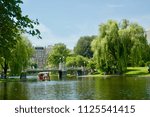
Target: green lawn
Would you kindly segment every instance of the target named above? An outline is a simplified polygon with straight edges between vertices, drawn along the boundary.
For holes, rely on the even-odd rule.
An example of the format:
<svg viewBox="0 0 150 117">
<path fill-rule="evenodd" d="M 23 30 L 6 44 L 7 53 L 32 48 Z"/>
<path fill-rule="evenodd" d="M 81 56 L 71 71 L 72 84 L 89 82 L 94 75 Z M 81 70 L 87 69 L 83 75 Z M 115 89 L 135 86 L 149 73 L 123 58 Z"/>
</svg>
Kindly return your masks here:
<svg viewBox="0 0 150 117">
<path fill-rule="evenodd" d="M 150 73 L 148 71 L 148 67 L 128 67 L 127 69 L 127 73 L 126 71 L 125 75 L 139 75 L 150 76 Z"/>
<path fill-rule="evenodd" d="M 143 76 L 141 77 L 146 76 L 150 76 L 150 73 L 148 71 L 148 67 L 128 67 L 127 70 L 127 72 L 122 75 L 125 76 Z M 97 77 L 108 76 L 106 77 L 115 76 L 119 76 L 117 75 L 106 75 L 97 74 L 93 75 L 87 75 L 90 77 Z"/>
</svg>

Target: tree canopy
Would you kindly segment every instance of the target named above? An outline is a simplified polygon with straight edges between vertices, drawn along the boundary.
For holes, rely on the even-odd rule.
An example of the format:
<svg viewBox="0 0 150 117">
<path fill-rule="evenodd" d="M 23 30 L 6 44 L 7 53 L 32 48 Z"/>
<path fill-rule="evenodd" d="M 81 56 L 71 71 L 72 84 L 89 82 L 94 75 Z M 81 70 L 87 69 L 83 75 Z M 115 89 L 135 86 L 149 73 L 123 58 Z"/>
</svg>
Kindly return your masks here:
<svg viewBox="0 0 150 117">
<path fill-rule="evenodd" d="M 1 65 L 3 69 L 5 76 L 6 79 L 7 70 L 9 66 L 8 65 L 9 62 L 11 58 L 9 56 L 12 51 L 13 47 L 14 49 L 18 41 L 21 37 L 22 33 L 27 33 L 33 35 L 31 36 L 37 35 L 38 38 L 41 38 L 39 29 L 34 28 L 36 27 L 34 26 L 39 24 L 38 20 L 35 21 L 30 19 L 28 16 L 29 15 L 23 15 L 22 12 L 20 5 L 24 3 L 23 2 L 22 0 L 0 0 L 0 53 Z"/>
<path fill-rule="evenodd" d="M 94 53 L 94 57 L 97 62 L 97 67 L 103 71 L 111 73 L 118 73 L 120 74 L 126 71 L 128 65 L 137 66 L 138 66 L 140 61 L 145 60 L 146 55 L 144 55 L 145 53 L 145 51 L 148 46 L 145 33 L 143 27 L 142 27 L 136 23 L 131 23 L 127 20 L 122 20 L 122 22 L 120 23 L 115 22 L 117 21 L 109 20 L 107 23 L 101 24 L 99 28 L 99 32 L 100 32 L 97 38 L 94 40 L 93 41 L 91 45 Z"/>
<path fill-rule="evenodd" d="M 81 55 L 85 57 L 92 58 L 93 56 L 93 52 L 91 50 L 91 42 L 92 42 L 95 37 L 96 39 L 96 36 L 83 36 L 82 38 L 81 36 L 77 43 L 75 47 L 74 46 L 74 51 L 76 55 Z"/>
<path fill-rule="evenodd" d="M 70 51 L 66 46 L 66 45 L 62 43 L 59 43 L 55 44 L 52 48 L 52 49 L 49 54 L 48 59 L 48 64 L 52 66 L 58 66 L 60 62 L 66 62 L 66 57 L 69 56 L 70 52 Z"/>
<path fill-rule="evenodd" d="M 82 67 L 80 66 L 84 67 L 87 66 L 89 60 L 87 60 L 89 59 L 80 55 L 76 55 L 78 56 L 68 56 L 66 60 L 66 65 L 69 67 Z"/>
<path fill-rule="evenodd" d="M 12 50 L 11 57 L 11 61 L 9 63 L 10 68 L 12 76 L 13 75 L 21 75 L 19 74 L 29 66 L 30 60 L 33 55 L 34 49 L 32 46 L 32 45 L 29 40 L 25 37 L 22 36 L 21 40 L 18 40 L 16 46 L 15 44 L 15 48 Z"/>
<path fill-rule="evenodd" d="M 20 5 L 21 4 L 23 4 L 22 0 L 1 0 L 0 3 L 0 47 L 11 47 L 15 44 L 16 40 L 15 36 L 16 37 L 18 36 L 22 33 L 28 33 L 32 35 L 38 35 L 39 39 L 40 37 L 41 39 L 39 30 L 34 28 L 34 26 L 39 24 L 38 20 L 35 21 L 30 19 L 28 16 L 29 15 L 22 15 L 22 11 Z"/>
<path fill-rule="evenodd" d="M 34 29 L 34 26 L 39 24 L 38 20 L 36 18 L 36 21 L 32 20 L 27 16 L 29 15 L 25 15 L 25 17 L 22 13 L 22 11 L 20 5 L 24 3 L 23 2 L 22 0 L 1 0 L 0 3 L 0 11 L 1 19 L 0 17 L 1 21 L 0 19 L 1 24 L 2 22 L 4 23 L 0 25 L 6 25 L 6 22 L 10 22 L 11 24 L 22 32 L 26 32 L 32 34 L 32 35 L 36 35 L 40 36 L 40 32 L 36 29 Z"/>
</svg>

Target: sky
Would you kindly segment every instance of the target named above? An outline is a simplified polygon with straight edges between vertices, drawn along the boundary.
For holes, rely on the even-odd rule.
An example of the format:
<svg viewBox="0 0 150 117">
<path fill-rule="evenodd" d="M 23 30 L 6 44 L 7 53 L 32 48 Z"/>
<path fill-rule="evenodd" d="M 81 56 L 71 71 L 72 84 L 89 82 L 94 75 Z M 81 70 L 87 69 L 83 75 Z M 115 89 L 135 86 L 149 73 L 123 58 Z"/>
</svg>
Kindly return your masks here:
<svg viewBox="0 0 150 117">
<path fill-rule="evenodd" d="M 86 36 L 97 35 L 99 26 L 102 23 L 106 23 L 110 18 L 119 22 L 123 19 L 127 19 L 132 22 L 136 22 L 145 28 L 145 30 L 146 30 L 150 29 L 150 0 L 23 0 L 24 4 L 21 7 L 24 15 L 28 15 L 32 19 L 38 19 L 40 23 L 41 24 L 37 27 L 41 32 L 42 39 L 41 40 L 34 37 L 28 36 L 28 37 L 35 47 L 36 46 L 44 46 L 53 45 L 56 43 L 65 43 L 68 48 L 73 49 L 77 42 L 81 36 Z"/>
</svg>

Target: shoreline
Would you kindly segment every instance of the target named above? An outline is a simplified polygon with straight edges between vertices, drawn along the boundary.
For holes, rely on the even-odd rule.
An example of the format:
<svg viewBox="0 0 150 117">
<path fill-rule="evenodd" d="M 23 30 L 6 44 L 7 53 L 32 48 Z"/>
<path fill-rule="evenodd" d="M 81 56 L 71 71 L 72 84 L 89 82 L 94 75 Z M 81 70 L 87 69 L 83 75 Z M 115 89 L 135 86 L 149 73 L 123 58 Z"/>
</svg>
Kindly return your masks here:
<svg viewBox="0 0 150 117">
<path fill-rule="evenodd" d="M 103 77 L 107 78 L 112 77 L 149 77 L 150 79 L 150 74 L 148 75 L 144 75 L 132 74 L 133 75 L 129 74 L 131 75 L 126 74 L 120 75 L 104 75 L 98 74 L 96 75 L 89 75 L 77 76 L 80 77 Z"/>
<path fill-rule="evenodd" d="M 69 80 L 70 79 L 73 77 L 79 77 L 77 78 L 86 77 L 96 77 L 107 78 L 122 77 L 139 77 L 146 78 L 150 78 L 150 73 L 148 71 L 147 67 L 128 67 L 127 70 L 127 72 L 121 75 L 114 75 L 116 74 L 112 75 L 107 75 L 97 74 L 93 74 L 89 75 L 91 74 L 88 75 L 76 76 L 69 75 L 67 76 Z M 22 80 L 19 78 L 10 78 L 4 79 L 0 78 L 0 82 L 22 82 L 27 81 L 31 82 L 36 81 L 38 80 L 33 78 L 29 79 L 28 78 L 26 79 L 22 79 Z"/>
<path fill-rule="evenodd" d="M 123 77 L 131 77 L 146 78 L 150 78 L 150 74 L 148 75 L 143 75 L 131 74 L 133 75 L 129 74 L 131 75 L 126 74 L 122 75 L 104 75 L 99 74 L 95 75 L 88 75 L 78 76 L 78 78 L 87 78 L 85 77 L 93 78 L 91 77 L 96 78 L 96 77 L 99 78 L 108 78 Z M 33 78 L 32 79 L 28 79 L 28 78 L 24 80 L 18 79 L 20 78 L 13 78 L 1 79 L 0 77 L 0 82 L 34 82 L 38 80 Z M 68 79 L 70 79 L 69 77 Z"/>
<path fill-rule="evenodd" d="M 113 74 L 115 75 L 111 74 L 113 75 L 107 75 L 97 74 L 93 74 L 89 75 L 79 76 L 80 77 L 102 77 L 106 78 L 113 77 L 150 77 L 150 73 L 148 72 L 148 68 L 146 67 L 128 67 L 127 70 L 127 72 L 121 75 Z"/>
</svg>

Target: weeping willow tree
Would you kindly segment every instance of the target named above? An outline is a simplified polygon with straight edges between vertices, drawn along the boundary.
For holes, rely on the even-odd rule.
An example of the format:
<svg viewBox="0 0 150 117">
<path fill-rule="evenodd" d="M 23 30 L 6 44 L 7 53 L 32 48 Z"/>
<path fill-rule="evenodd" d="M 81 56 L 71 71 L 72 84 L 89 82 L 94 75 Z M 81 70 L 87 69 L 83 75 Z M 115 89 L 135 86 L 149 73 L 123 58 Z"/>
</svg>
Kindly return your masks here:
<svg viewBox="0 0 150 117">
<path fill-rule="evenodd" d="M 131 39 L 133 43 L 133 45 L 131 49 L 130 62 L 132 66 L 138 66 L 141 61 L 145 61 L 146 57 L 147 59 L 148 53 L 147 49 L 148 47 L 148 41 L 147 43 L 145 32 L 143 28 L 137 24 L 131 24 L 130 27 L 130 33 Z"/>
<path fill-rule="evenodd" d="M 14 49 L 12 50 L 11 55 L 11 60 L 9 64 L 12 76 L 13 75 L 20 75 L 21 72 L 26 69 L 29 65 L 30 59 L 32 56 L 34 52 L 34 49 L 32 45 L 29 40 L 25 37 L 21 36 L 20 40 L 19 38 L 16 44 Z"/>
<path fill-rule="evenodd" d="M 97 62 L 97 67 L 101 70 L 111 74 L 113 73 L 117 73 L 121 74 L 126 71 L 127 67 L 129 64 L 133 66 L 138 66 L 140 61 L 144 60 L 145 55 L 144 54 L 146 49 L 148 45 L 144 31 L 144 30 L 142 27 L 135 23 L 129 23 L 129 21 L 127 20 L 122 20 L 122 22 L 120 23 L 115 22 L 117 21 L 109 20 L 107 23 L 103 24 L 100 25 L 99 30 L 99 34 L 97 38 L 91 43 L 92 49 L 94 53 L 94 58 Z"/>
</svg>

